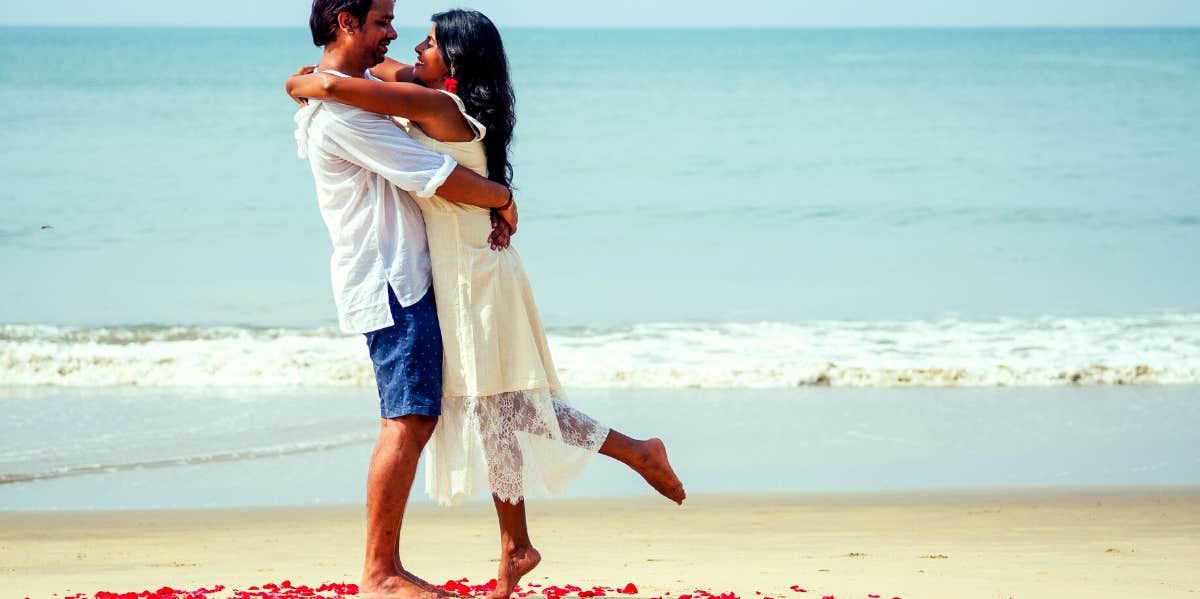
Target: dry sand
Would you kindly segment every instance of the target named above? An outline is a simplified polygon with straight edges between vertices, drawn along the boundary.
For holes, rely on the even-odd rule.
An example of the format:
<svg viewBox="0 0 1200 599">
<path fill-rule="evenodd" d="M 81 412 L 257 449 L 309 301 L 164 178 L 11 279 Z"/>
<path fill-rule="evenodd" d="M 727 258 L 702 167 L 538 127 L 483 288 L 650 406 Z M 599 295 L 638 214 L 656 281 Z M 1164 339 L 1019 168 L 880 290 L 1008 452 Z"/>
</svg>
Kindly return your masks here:
<svg viewBox="0 0 1200 599">
<path fill-rule="evenodd" d="M 954 492 L 841 495 L 737 496 L 693 497 L 683 509 L 657 499 L 535 501 L 529 508 L 532 535 L 545 560 L 527 580 L 555 584 L 600 585 L 637 584 L 643 597 L 697 589 L 815 599 L 824 596 L 930 598 L 1200 597 L 1200 488 L 1184 489 Z M 179 511 L 35 513 L 0 512 L 0 598 L 102 591 L 136 591 L 164 586 L 192 588 L 219 583 L 238 588 L 287 579 L 299 584 L 357 581 L 362 556 L 363 508 L 355 506 Z M 495 575 L 496 525 L 489 503 L 455 508 L 411 506 L 403 535 L 402 557 L 409 568 L 435 582 L 464 577 L 480 583 Z M 810 591 L 802 596 L 787 589 L 795 583 Z"/>
</svg>

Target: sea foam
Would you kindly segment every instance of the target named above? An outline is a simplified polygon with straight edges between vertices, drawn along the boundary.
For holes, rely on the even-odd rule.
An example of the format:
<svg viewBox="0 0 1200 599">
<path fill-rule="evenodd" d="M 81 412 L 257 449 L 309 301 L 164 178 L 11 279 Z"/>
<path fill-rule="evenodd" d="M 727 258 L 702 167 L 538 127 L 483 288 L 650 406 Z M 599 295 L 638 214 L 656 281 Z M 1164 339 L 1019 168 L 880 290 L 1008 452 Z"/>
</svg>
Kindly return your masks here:
<svg viewBox="0 0 1200 599">
<path fill-rule="evenodd" d="M 1200 384 L 1200 314 L 1170 314 L 1140 317 L 909 321 L 834 321 L 703 324 L 657 323 L 621 327 L 557 329 L 549 332 L 554 358 L 565 386 L 578 388 L 772 388 L 813 385 L 860 387 L 915 386 L 999 386 Z M 375 383 L 363 337 L 326 329 L 161 326 L 82 328 L 31 325 L 0 325 L 0 384 L 18 386 L 369 386 Z"/>
</svg>

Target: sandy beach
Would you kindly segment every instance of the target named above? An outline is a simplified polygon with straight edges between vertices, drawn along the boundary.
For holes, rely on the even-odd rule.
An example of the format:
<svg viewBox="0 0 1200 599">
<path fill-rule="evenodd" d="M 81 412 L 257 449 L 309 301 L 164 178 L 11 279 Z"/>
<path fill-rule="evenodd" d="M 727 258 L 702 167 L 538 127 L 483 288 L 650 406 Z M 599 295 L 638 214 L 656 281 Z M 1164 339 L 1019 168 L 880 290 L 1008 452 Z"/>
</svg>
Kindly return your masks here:
<svg viewBox="0 0 1200 599">
<path fill-rule="evenodd" d="M 733 591 L 742 596 L 867 597 L 937 598 L 1194 597 L 1200 592 L 1200 488 L 1028 490 L 817 495 L 693 496 L 682 509 L 648 498 L 601 500 L 561 499 L 530 504 L 531 530 L 545 560 L 527 581 L 546 584 L 609 585 L 637 584 L 640 596 L 677 595 L 695 590 Z M 354 506 L 190 510 L 0 513 L 0 570 L 5 598 L 151 589 L 164 585 L 187 589 L 222 584 L 236 589 L 288 579 L 297 584 L 357 582 L 364 530 L 362 508 Z M 403 557 L 407 567 L 435 582 L 466 577 L 482 583 L 495 574 L 496 526 L 490 504 L 474 503 L 458 508 L 412 505 L 405 523 Z M 803 596 L 788 588 L 794 584 L 809 591 Z"/>
</svg>

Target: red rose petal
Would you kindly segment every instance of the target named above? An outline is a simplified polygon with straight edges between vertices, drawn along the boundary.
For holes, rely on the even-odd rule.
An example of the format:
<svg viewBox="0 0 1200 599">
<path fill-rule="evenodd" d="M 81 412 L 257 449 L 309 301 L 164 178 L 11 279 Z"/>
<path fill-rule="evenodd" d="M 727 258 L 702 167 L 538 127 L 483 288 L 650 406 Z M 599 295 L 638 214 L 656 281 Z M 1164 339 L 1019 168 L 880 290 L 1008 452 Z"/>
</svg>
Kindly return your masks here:
<svg viewBox="0 0 1200 599">
<path fill-rule="evenodd" d="M 315 587 L 293 583 L 290 579 L 277 583 L 268 583 L 243 590 L 235 589 L 219 595 L 226 587 L 222 585 L 190 591 L 163 586 L 154 591 L 126 592 L 97 591 L 89 597 L 87 593 L 67 594 L 60 599 L 348 599 L 359 593 L 358 585 L 339 583 L 324 583 Z M 634 583 L 629 582 L 621 587 L 597 586 L 587 589 L 571 584 L 544 586 L 538 583 L 514 586 L 512 596 L 517 598 L 536 597 L 539 593 L 534 588 L 543 587 L 540 592 L 546 599 L 575 599 L 596 599 L 615 593 L 633 596 L 640 591 Z M 448 581 L 438 587 L 464 596 L 482 599 L 498 586 L 494 578 L 483 584 L 474 585 L 466 578 Z M 692 593 L 678 595 L 676 599 L 741 599 L 735 592 L 717 592 L 696 588 Z M 754 591 L 753 599 L 780 599 L 773 595 L 766 595 L 761 591 Z M 795 584 L 787 587 L 795 593 L 807 593 L 807 589 Z M 672 592 L 665 592 L 649 599 L 671 599 Z M 872 593 L 867 595 L 867 599 L 881 599 L 882 595 Z M 821 599 L 836 599 L 835 595 L 824 595 Z M 901 599 L 898 595 L 891 599 Z"/>
</svg>

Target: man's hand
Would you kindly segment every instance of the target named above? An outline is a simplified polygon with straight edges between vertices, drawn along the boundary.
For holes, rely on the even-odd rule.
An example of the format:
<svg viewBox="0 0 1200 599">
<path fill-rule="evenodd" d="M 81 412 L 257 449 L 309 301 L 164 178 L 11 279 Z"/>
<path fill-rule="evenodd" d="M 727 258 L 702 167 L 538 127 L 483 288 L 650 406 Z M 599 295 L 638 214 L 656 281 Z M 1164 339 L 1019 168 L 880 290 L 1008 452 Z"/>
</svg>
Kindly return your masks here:
<svg viewBox="0 0 1200 599">
<path fill-rule="evenodd" d="M 518 217 L 515 200 L 509 203 L 508 207 L 502 210 L 496 209 L 492 209 L 493 215 L 499 215 L 508 225 L 510 235 L 515 235 L 517 228 Z"/>
<path fill-rule="evenodd" d="M 509 247 L 511 239 L 511 230 L 508 224 L 498 213 L 496 209 L 490 210 L 493 230 L 488 239 L 491 249 L 495 251 L 501 251 Z"/>
<path fill-rule="evenodd" d="M 306 75 L 315 72 L 317 67 L 314 65 L 309 66 L 305 66 L 298 69 L 291 77 Z M 300 97 L 292 97 L 292 99 L 302 106 L 306 106 L 308 102 L 306 98 Z"/>
</svg>

